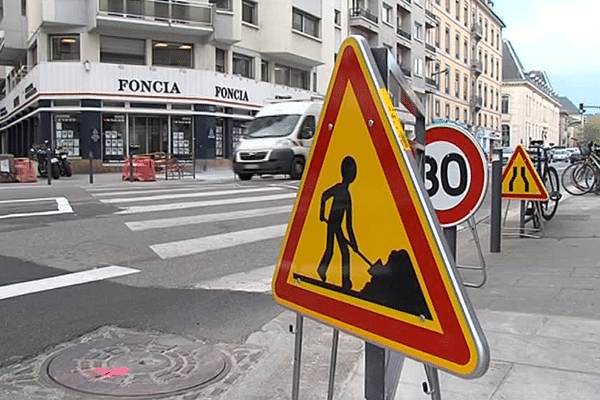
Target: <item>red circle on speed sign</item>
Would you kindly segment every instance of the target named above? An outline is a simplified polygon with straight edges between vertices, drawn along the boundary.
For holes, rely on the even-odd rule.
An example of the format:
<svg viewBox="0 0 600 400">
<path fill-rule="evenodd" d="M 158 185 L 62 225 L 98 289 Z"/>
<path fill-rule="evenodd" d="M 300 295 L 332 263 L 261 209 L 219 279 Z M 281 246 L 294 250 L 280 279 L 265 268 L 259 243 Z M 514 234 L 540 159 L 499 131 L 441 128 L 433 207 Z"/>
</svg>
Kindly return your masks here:
<svg viewBox="0 0 600 400">
<path fill-rule="evenodd" d="M 467 130 L 454 124 L 445 123 L 431 126 L 426 132 L 425 163 L 425 185 L 440 223 L 444 227 L 454 226 L 466 220 L 478 209 L 484 198 L 487 186 L 487 163 L 481 147 Z"/>
</svg>

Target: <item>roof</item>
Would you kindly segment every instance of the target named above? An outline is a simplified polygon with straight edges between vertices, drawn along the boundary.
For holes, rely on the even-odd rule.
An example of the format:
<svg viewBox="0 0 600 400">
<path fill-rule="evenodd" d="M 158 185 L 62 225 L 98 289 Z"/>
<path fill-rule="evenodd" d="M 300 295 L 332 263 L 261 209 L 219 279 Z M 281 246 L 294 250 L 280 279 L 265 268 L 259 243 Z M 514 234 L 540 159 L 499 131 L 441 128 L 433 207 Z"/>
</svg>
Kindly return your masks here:
<svg viewBox="0 0 600 400">
<path fill-rule="evenodd" d="M 557 97 L 557 98 L 561 104 L 561 112 L 563 112 L 569 114 L 580 114 L 579 109 L 565 96 L 559 96 L 561 97 Z"/>
<path fill-rule="evenodd" d="M 528 82 L 532 84 L 547 95 L 555 99 L 557 96 L 552 87 L 549 79 L 545 71 L 537 70 L 525 71 L 525 70 L 512 45 L 509 40 L 503 39 L 503 54 L 502 61 L 503 69 L 502 74 L 503 82 L 516 82 Z"/>
</svg>

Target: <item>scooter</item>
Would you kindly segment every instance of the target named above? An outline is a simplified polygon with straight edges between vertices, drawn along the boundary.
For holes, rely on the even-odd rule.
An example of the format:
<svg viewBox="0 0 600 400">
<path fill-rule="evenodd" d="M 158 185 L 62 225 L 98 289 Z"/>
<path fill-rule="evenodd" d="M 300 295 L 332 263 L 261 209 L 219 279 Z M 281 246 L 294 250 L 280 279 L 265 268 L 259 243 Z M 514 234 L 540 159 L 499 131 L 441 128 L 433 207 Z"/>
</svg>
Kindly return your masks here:
<svg viewBox="0 0 600 400">
<path fill-rule="evenodd" d="M 48 177 L 48 159 L 50 159 L 51 171 L 51 175 L 53 179 L 60 179 L 60 165 L 61 163 L 56 154 L 48 145 L 49 141 L 44 141 L 44 144 L 35 146 L 30 149 L 31 157 L 35 159 L 38 163 L 38 172 L 41 177 Z"/>
<path fill-rule="evenodd" d="M 60 176 L 72 177 L 72 171 L 70 163 L 67 156 L 67 152 L 63 151 L 62 148 L 58 147 L 57 150 L 56 154 L 60 162 Z"/>
</svg>

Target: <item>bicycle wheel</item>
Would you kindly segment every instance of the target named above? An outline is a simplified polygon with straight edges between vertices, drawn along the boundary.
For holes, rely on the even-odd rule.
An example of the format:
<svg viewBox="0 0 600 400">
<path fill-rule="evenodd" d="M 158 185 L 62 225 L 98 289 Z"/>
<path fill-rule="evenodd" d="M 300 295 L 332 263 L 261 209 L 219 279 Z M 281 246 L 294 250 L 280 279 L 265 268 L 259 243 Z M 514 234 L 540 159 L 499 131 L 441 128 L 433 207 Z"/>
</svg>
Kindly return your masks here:
<svg viewBox="0 0 600 400">
<path fill-rule="evenodd" d="M 593 180 L 593 170 L 587 163 L 583 162 L 582 163 L 572 164 L 564 170 L 561 179 L 561 183 L 563 188 L 572 195 L 582 195 L 589 192 L 593 186 L 593 181 L 590 182 L 590 173 Z"/>
<path fill-rule="evenodd" d="M 541 209 L 543 218 L 548 221 L 552 219 L 556 212 L 557 211 L 558 203 L 561 197 L 559 185 L 559 179 L 557 170 L 553 167 L 549 167 L 545 172 L 543 180 L 547 191 L 549 195 L 549 200 L 541 203 Z"/>
</svg>

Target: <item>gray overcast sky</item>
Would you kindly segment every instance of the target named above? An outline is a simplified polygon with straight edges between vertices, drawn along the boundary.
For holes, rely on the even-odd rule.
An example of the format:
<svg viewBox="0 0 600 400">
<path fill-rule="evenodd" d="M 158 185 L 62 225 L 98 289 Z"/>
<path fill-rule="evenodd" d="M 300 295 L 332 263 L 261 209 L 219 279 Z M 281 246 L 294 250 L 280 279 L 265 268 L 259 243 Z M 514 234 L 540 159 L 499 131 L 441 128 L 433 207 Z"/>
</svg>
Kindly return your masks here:
<svg viewBox="0 0 600 400">
<path fill-rule="evenodd" d="M 553 0 L 495 0 L 494 10 L 507 26 L 503 31 L 503 38 L 510 40 L 517 54 L 526 70 L 546 70 L 553 88 L 561 96 L 566 96 L 577 106 L 581 103 L 600 106 L 600 51 L 598 41 L 600 37 L 600 0 L 579 0 L 575 1 Z M 592 113 L 600 112 L 600 109 L 587 109 Z"/>
</svg>

